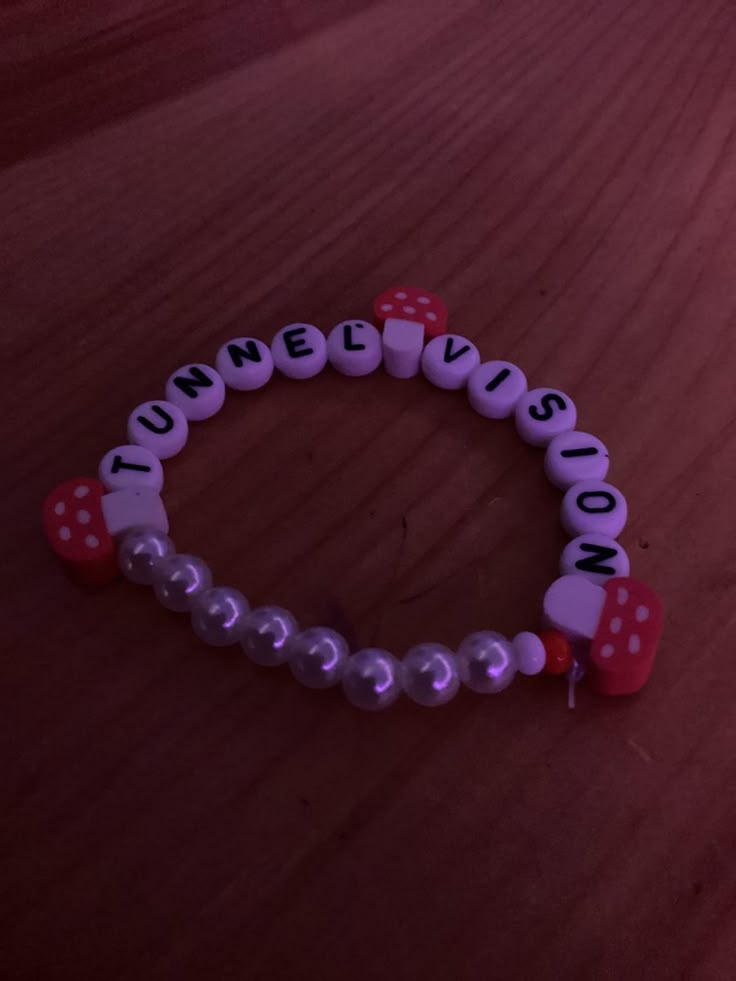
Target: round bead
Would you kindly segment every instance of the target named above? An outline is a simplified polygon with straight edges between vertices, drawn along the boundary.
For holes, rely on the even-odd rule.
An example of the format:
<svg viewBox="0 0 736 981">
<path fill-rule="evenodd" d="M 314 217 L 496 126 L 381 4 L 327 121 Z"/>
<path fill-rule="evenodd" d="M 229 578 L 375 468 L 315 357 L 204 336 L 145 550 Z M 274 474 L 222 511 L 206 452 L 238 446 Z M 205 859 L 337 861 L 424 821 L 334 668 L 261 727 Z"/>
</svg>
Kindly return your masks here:
<svg viewBox="0 0 736 981">
<path fill-rule="evenodd" d="M 186 444 L 188 436 L 188 425 L 186 417 L 179 407 L 169 401 L 159 400 L 143 403 L 134 409 L 128 420 L 128 437 L 130 442 L 148 449 L 161 460 L 171 458 L 180 452 Z"/>
<path fill-rule="evenodd" d="M 470 635 L 462 642 L 457 652 L 458 665 L 460 677 L 463 683 L 472 690 L 481 693 L 497 693 L 509 686 L 517 670 L 516 656 L 510 642 L 501 634 L 491 631 L 481 631 Z"/>
<path fill-rule="evenodd" d="M 630 561 L 627 552 L 617 541 L 605 535 L 594 533 L 575 537 L 563 550 L 560 560 L 560 575 L 580 575 L 599 585 L 604 585 L 612 577 L 627 577 L 630 572 Z"/>
<path fill-rule="evenodd" d="M 333 368 L 343 375 L 354 377 L 365 376 L 376 370 L 381 364 L 383 357 L 383 347 L 380 333 L 373 324 L 359 320 L 351 320 L 338 323 L 330 332 L 327 339 L 327 356 Z"/>
<path fill-rule="evenodd" d="M 149 527 L 135 527 L 127 531 L 121 540 L 118 551 L 118 561 L 122 574 L 129 580 L 137 584 L 151 585 L 156 581 L 159 565 L 163 560 L 175 552 L 173 541 L 165 534 L 157 529 Z"/>
<path fill-rule="evenodd" d="M 271 350 L 274 363 L 277 369 L 289 378 L 301 380 L 313 377 L 323 370 L 327 362 L 327 346 L 325 337 L 319 329 L 311 324 L 296 323 L 287 326 L 278 331 L 272 341 Z"/>
<path fill-rule="evenodd" d="M 244 651 L 253 662 L 262 666 L 278 666 L 287 660 L 288 642 L 298 631 L 298 625 L 291 613 L 284 609 L 274 606 L 264 606 L 251 611 L 242 624 L 240 635 L 240 642 Z"/>
<path fill-rule="evenodd" d="M 229 341 L 218 350 L 215 363 L 217 370 L 229 388 L 240 391 L 249 391 L 256 390 L 266 385 L 272 377 L 274 366 L 270 348 L 261 340 L 254 338 L 236 338 Z"/>
<path fill-rule="evenodd" d="M 153 490 L 157 493 L 161 491 L 164 481 L 163 469 L 159 458 L 149 450 L 137 445 L 122 445 L 110 450 L 99 463 L 98 476 L 108 492 L 132 488 L 136 489 L 145 488 Z"/>
<path fill-rule="evenodd" d="M 535 675 L 539 673 L 545 668 L 546 660 L 546 652 L 543 642 L 539 636 L 531 632 L 524 631 L 514 637 L 512 643 L 517 659 L 519 673 L 526 675 Z"/>
<path fill-rule="evenodd" d="M 158 600 L 165 608 L 177 612 L 186 612 L 190 610 L 195 599 L 212 585 L 212 573 L 203 559 L 192 555 L 175 553 L 161 560 L 156 570 L 154 586 L 154 592 Z"/>
<path fill-rule="evenodd" d="M 504 419 L 512 415 L 520 399 L 527 391 L 527 380 L 523 371 L 515 365 L 506 361 L 495 360 L 480 364 L 471 374 L 467 382 L 468 397 L 472 408 L 482 416 L 493 419 Z"/>
<path fill-rule="evenodd" d="M 454 334 L 445 334 L 430 341 L 422 351 L 421 365 L 424 376 L 437 387 L 448 390 L 457 390 L 465 385 L 470 375 L 480 365 L 480 357 L 477 347 L 464 337 Z"/>
<path fill-rule="evenodd" d="M 606 477 L 609 467 L 609 457 L 607 448 L 598 438 L 588 433 L 572 430 L 555 437 L 548 446 L 545 455 L 544 466 L 546 474 L 551 483 L 564 490 L 580 480 L 595 479 L 601 480 Z"/>
<path fill-rule="evenodd" d="M 200 421 L 211 417 L 218 413 L 224 404 L 226 391 L 223 379 L 215 369 L 205 364 L 190 364 L 179 369 L 170 376 L 166 385 L 166 398 L 181 409 L 189 421 Z"/>
<path fill-rule="evenodd" d="M 223 647 L 237 642 L 240 629 L 249 609 L 248 602 L 241 592 L 229 587 L 210 587 L 198 595 L 191 606 L 193 630 L 200 639 L 211 646 Z"/>
<path fill-rule="evenodd" d="M 546 653 L 544 670 L 546 674 L 557 675 L 566 673 L 573 664 L 570 642 L 561 632 L 553 629 L 548 629 L 540 632 L 539 636 L 543 644 Z"/>
<path fill-rule="evenodd" d="M 345 662 L 348 656 L 348 645 L 342 636 L 332 629 L 324 627 L 312 627 L 298 634 L 289 641 L 287 654 L 290 667 L 295 678 L 307 687 L 317 689 L 330 687 L 337 684 L 341 679 Z"/>
<path fill-rule="evenodd" d="M 424 643 L 411 648 L 401 662 L 403 687 L 408 697 L 418 704 L 428 707 L 443 705 L 456 696 L 460 686 L 460 680 L 457 661 L 453 652 L 443 645 L 434 643 Z"/>
<path fill-rule="evenodd" d="M 549 388 L 538 388 L 528 392 L 519 399 L 515 411 L 515 419 L 517 432 L 524 441 L 534 446 L 545 447 L 557 436 L 574 428 L 577 416 L 575 405 L 569 397 L 558 390 Z"/>
<path fill-rule="evenodd" d="M 400 678 L 401 671 L 399 661 L 387 651 L 375 648 L 366 648 L 347 658 L 342 677 L 342 685 L 347 698 L 355 707 L 372 711 L 388 708 L 399 696 L 402 689 Z"/>
<path fill-rule="evenodd" d="M 561 518 L 563 526 L 569 535 L 573 537 L 593 533 L 601 534 L 614 539 L 622 532 L 627 520 L 627 502 L 621 491 L 612 485 L 604 482 L 591 480 L 576 483 L 566 491 L 562 501 Z"/>
</svg>

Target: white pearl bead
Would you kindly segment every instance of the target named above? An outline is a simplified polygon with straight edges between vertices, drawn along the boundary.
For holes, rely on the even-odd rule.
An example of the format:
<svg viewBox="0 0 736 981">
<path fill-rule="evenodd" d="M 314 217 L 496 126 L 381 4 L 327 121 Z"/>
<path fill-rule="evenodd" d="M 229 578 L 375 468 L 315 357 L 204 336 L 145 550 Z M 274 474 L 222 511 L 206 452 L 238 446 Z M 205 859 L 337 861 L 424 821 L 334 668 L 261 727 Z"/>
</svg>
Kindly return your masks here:
<svg viewBox="0 0 736 981">
<path fill-rule="evenodd" d="M 248 602 L 241 592 L 229 587 L 211 587 L 198 595 L 191 606 L 193 630 L 200 639 L 211 646 L 227 646 L 237 642 L 240 629 L 249 609 Z"/>
<path fill-rule="evenodd" d="M 334 369 L 345 376 L 358 377 L 370 374 L 380 366 L 383 356 L 381 334 L 373 324 L 358 319 L 339 323 L 330 332 L 327 339 L 327 352 L 329 360 Z"/>
<path fill-rule="evenodd" d="M 150 451 L 141 446 L 131 444 L 118 446 L 107 452 L 100 462 L 98 469 L 98 476 L 108 492 L 131 488 L 148 488 L 158 493 L 162 489 L 164 481 L 163 467 L 158 457 Z"/>
<path fill-rule="evenodd" d="M 217 370 L 229 388 L 240 391 L 249 391 L 256 390 L 266 385 L 272 377 L 274 366 L 270 348 L 262 341 L 255 338 L 236 338 L 229 341 L 218 350 L 215 363 Z"/>
<path fill-rule="evenodd" d="M 598 438 L 587 433 L 573 430 L 555 437 L 548 446 L 545 455 L 544 466 L 546 474 L 551 483 L 564 490 L 580 480 L 595 479 L 601 480 L 606 477 L 609 467 L 609 457 L 607 448 Z"/>
<path fill-rule="evenodd" d="M 371 711 L 381 710 L 390 706 L 401 695 L 400 665 L 397 659 L 389 652 L 375 648 L 365 648 L 348 658 L 343 671 L 342 680 L 343 689 L 348 700 L 355 707 Z"/>
<path fill-rule="evenodd" d="M 186 417 L 179 407 L 168 401 L 160 400 L 142 403 L 133 410 L 128 420 L 128 437 L 131 443 L 145 447 L 162 460 L 171 458 L 180 452 L 186 444 L 188 436 L 188 425 Z"/>
<path fill-rule="evenodd" d="M 443 645 L 435 643 L 424 643 L 411 648 L 402 660 L 402 681 L 405 692 L 416 703 L 428 707 L 443 705 L 456 696 L 460 686 L 460 681 L 457 661 L 453 652 Z"/>
<path fill-rule="evenodd" d="M 287 326 L 278 331 L 272 340 L 271 350 L 274 363 L 277 369 L 286 376 L 293 379 L 303 380 L 317 375 L 323 370 L 327 362 L 327 344 L 323 333 L 312 324 L 296 323 Z"/>
<path fill-rule="evenodd" d="M 275 606 L 264 606 L 250 612 L 243 623 L 240 634 L 240 643 L 243 650 L 254 663 L 263 666 L 278 666 L 287 660 L 288 642 L 298 631 L 297 622 L 289 611 Z"/>
<path fill-rule="evenodd" d="M 457 652 L 459 672 L 462 682 L 472 690 L 481 693 L 497 693 L 509 686 L 513 679 L 517 669 L 516 656 L 510 642 L 501 634 L 491 631 L 481 631 L 470 635 L 462 642 Z"/>
<path fill-rule="evenodd" d="M 580 575 L 599 585 L 604 585 L 612 577 L 627 577 L 630 572 L 630 562 L 628 554 L 620 543 L 606 535 L 593 533 L 577 536 L 563 550 L 560 560 L 560 572 L 561 576 L 572 575 Z"/>
<path fill-rule="evenodd" d="M 122 574 L 129 580 L 137 584 L 151 585 L 155 582 L 158 568 L 161 560 L 173 554 L 175 550 L 173 542 L 168 536 L 157 529 L 144 527 L 128 530 L 121 540 L 118 550 L 118 561 Z"/>
<path fill-rule="evenodd" d="M 424 376 L 434 385 L 444 390 L 457 390 L 465 385 L 470 375 L 480 365 L 480 357 L 477 347 L 464 337 L 453 334 L 445 334 L 430 341 L 424 349 L 421 358 L 421 365 Z"/>
<path fill-rule="evenodd" d="M 342 636 L 332 629 L 324 627 L 312 627 L 298 634 L 289 641 L 287 656 L 291 670 L 295 678 L 307 687 L 318 689 L 330 687 L 339 683 L 349 651 L 347 643 Z"/>
<path fill-rule="evenodd" d="M 471 374 L 467 383 L 468 398 L 473 409 L 482 416 L 493 419 L 504 419 L 512 415 L 519 400 L 527 391 L 527 380 L 522 370 L 510 362 L 494 360 L 480 364 Z"/>
<path fill-rule="evenodd" d="M 212 573 L 203 559 L 193 555 L 176 553 L 161 560 L 155 572 L 154 592 L 158 600 L 165 608 L 177 612 L 186 612 L 190 610 L 195 599 L 212 585 Z"/>
<path fill-rule="evenodd" d="M 627 502 L 622 492 L 612 485 L 601 481 L 592 480 L 576 483 L 568 489 L 563 498 L 561 512 L 562 525 L 570 536 L 576 536 L 594 533 L 601 534 L 613 539 L 617 538 L 625 526 L 627 518 Z"/>
<path fill-rule="evenodd" d="M 226 391 L 223 379 L 215 369 L 205 364 L 190 364 L 179 369 L 170 376 L 166 385 L 166 398 L 181 409 L 189 421 L 200 421 L 211 417 L 218 413 L 224 404 Z"/>
<path fill-rule="evenodd" d="M 575 405 L 569 397 L 558 390 L 549 388 L 538 388 L 528 392 L 519 399 L 515 409 L 515 419 L 517 432 L 524 441 L 534 446 L 545 447 L 559 434 L 574 429 L 577 416 Z"/>
<path fill-rule="evenodd" d="M 512 641 L 512 645 L 517 658 L 519 672 L 525 675 L 536 675 L 544 669 L 546 661 L 546 653 L 544 645 L 540 637 L 533 633 L 525 631 L 517 634 Z"/>
</svg>

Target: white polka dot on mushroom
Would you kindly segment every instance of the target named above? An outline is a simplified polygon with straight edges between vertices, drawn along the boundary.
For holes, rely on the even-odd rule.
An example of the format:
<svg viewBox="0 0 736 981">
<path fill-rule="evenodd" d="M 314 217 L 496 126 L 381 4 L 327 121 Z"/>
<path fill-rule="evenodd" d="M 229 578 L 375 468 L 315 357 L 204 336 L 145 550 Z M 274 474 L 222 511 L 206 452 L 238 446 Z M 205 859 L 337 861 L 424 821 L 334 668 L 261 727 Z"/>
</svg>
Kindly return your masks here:
<svg viewBox="0 0 736 981">
<path fill-rule="evenodd" d="M 621 630 L 622 625 L 622 621 L 620 617 L 615 617 L 611 619 L 609 626 L 612 634 L 618 634 Z"/>
<path fill-rule="evenodd" d="M 395 294 L 395 298 L 402 301 L 406 299 L 407 295 L 404 291 L 400 291 Z"/>
<path fill-rule="evenodd" d="M 617 591 L 617 599 L 619 605 L 624 605 L 627 603 L 629 596 L 628 590 L 623 587 L 619 587 Z"/>
<path fill-rule="evenodd" d="M 634 654 L 639 653 L 641 644 L 640 643 L 640 637 L 636 634 L 632 634 L 629 638 L 628 645 L 628 649 L 629 653 Z"/>
<path fill-rule="evenodd" d="M 434 312 L 430 311 L 425 315 L 426 319 L 432 322 L 436 321 L 437 320 L 437 316 Z"/>
<path fill-rule="evenodd" d="M 637 622 L 643 622 L 647 620 L 649 616 L 650 612 L 649 608 L 644 605 L 639 605 L 636 610 L 635 614 L 635 618 Z"/>
<path fill-rule="evenodd" d="M 606 644 L 602 646 L 600 653 L 602 657 L 607 658 L 613 655 L 615 651 L 614 646 L 610 644 Z"/>
<path fill-rule="evenodd" d="M 87 524 L 91 521 L 91 516 L 89 511 L 81 509 L 76 513 L 76 520 L 81 524 Z"/>
<path fill-rule="evenodd" d="M 57 502 L 54 508 L 55 514 L 59 515 L 63 515 L 65 512 L 65 506 L 64 502 L 59 501 L 61 502 Z"/>
<path fill-rule="evenodd" d="M 69 541 L 71 537 L 71 532 L 68 526 L 62 526 L 59 530 L 58 534 L 60 539 L 64 541 Z"/>
<path fill-rule="evenodd" d="M 403 307 L 403 311 L 408 314 L 415 314 L 416 312 L 416 308 L 408 305 Z"/>
<path fill-rule="evenodd" d="M 74 489 L 74 496 L 78 498 L 82 498 L 88 495 L 89 491 L 89 487 L 86 485 L 82 485 Z"/>
<path fill-rule="evenodd" d="M 386 303 L 381 305 L 381 310 L 386 311 L 384 312 L 389 312 L 393 309 L 393 305 L 388 303 Z"/>
<path fill-rule="evenodd" d="M 99 546 L 99 540 L 97 536 L 93 535 L 87 535 L 85 538 L 85 544 L 90 548 L 95 548 Z"/>
<path fill-rule="evenodd" d="M 423 296 L 418 297 L 418 302 L 424 305 L 427 305 L 431 303 L 431 301 L 429 297 Z"/>
</svg>

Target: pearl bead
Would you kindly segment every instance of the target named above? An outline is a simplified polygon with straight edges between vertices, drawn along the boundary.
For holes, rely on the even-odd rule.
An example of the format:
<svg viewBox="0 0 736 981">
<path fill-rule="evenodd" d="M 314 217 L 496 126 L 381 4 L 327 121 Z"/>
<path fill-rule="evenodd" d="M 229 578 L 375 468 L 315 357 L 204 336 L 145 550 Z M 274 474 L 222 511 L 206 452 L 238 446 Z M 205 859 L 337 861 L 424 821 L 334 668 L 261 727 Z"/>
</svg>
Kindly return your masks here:
<svg viewBox="0 0 736 981">
<path fill-rule="evenodd" d="M 165 608 L 177 612 L 185 612 L 190 610 L 195 598 L 212 585 L 212 574 L 206 563 L 199 557 L 187 554 L 173 554 L 161 560 L 156 572 L 156 580 L 154 584 L 154 592 L 158 600 Z"/>
<path fill-rule="evenodd" d="M 159 563 L 174 553 L 174 544 L 168 536 L 156 528 L 142 526 L 132 528 L 125 533 L 120 543 L 118 554 L 118 561 L 122 574 L 129 580 L 137 584 L 151 585 L 155 582 Z"/>
<path fill-rule="evenodd" d="M 288 659 L 293 676 L 307 687 L 318 689 L 330 687 L 340 682 L 345 662 L 349 653 L 347 643 L 342 636 L 332 629 L 324 627 L 314 627 L 306 630 L 295 636 L 288 644 Z"/>
<path fill-rule="evenodd" d="M 518 634 L 513 638 L 512 645 L 517 658 L 519 672 L 525 675 L 536 675 L 544 669 L 546 660 L 546 652 L 544 644 L 539 636 L 531 632 L 524 631 Z"/>
<path fill-rule="evenodd" d="M 418 704 L 429 707 L 437 706 L 447 703 L 457 694 L 460 684 L 457 661 L 451 650 L 441 644 L 425 643 L 416 646 L 407 653 L 402 662 L 402 681 L 404 689 L 409 697 Z"/>
<path fill-rule="evenodd" d="M 366 648 L 348 658 L 343 671 L 342 684 L 347 699 L 356 707 L 372 711 L 387 708 L 401 695 L 401 668 L 396 658 L 387 651 L 375 648 Z"/>
<path fill-rule="evenodd" d="M 462 642 L 457 652 L 459 671 L 461 679 L 466 686 L 479 693 L 497 693 L 506 688 L 512 681 L 517 669 L 517 660 L 511 643 L 501 634 L 491 631 L 482 631 L 470 635 Z"/>
<path fill-rule="evenodd" d="M 286 662 L 288 642 L 298 631 L 298 626 L 294 617 L 287 610 L 273 606 L 265 606 L 254 610 L 247 616 L 241 627 L 240 642 L 243 650 L 253 662 L 262 666 L 276 666 Z"/>
<path fill-rule="evenodd" d="M 249 609 L 249 604 L 241 592 L 229 587 L 212 587 L 199 594 L 192 604 L 192 626 L 195 633 L 202 641 L 213 646 L 227 646 L 237 642 L 239 631 Z"/>
</svg>

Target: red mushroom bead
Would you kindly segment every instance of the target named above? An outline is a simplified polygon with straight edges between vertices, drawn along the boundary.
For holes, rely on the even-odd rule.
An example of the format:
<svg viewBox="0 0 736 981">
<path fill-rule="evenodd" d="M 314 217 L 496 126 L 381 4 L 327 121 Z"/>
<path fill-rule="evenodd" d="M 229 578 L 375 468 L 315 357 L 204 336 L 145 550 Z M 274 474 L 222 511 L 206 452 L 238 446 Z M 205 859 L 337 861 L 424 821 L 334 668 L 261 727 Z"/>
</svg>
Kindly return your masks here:
<svg viewBox="0 0 736 981">
<path fill-rule="evenodd" d="M 392 319 L 422 324 L 426 341 L 446 333 L 448 316 L 446 306 L 440 298 L 420 288 L 408 286 L 397 286 L 384 291 L 373 300 L 373 309 L 376 323 L 382 328 L 386 321 Z"/>
</svg>

